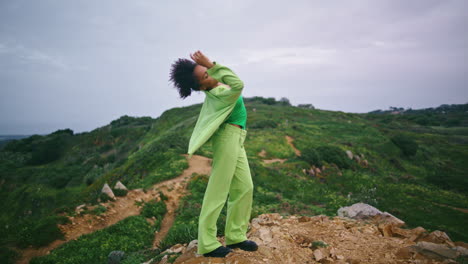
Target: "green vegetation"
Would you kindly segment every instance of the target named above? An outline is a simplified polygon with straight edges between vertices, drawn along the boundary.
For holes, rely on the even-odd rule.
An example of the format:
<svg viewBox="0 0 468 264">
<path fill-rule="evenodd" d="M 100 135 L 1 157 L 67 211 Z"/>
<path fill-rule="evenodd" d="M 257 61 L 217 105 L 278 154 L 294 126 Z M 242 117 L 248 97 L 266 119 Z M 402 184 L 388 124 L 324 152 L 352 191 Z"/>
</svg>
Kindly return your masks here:
<svg viewBox="0 0 468 264">
<path fill-rule="evenodd" d="M 467 105 L 444 105 L 435 109 L 376 111 L 365 114 L 358 114 L 316 109 L 309 103 L 294 108 L 285 97 L 278 101 L 273 98 L 254 97 L 244 99 L 248 113 L 247 134 L 245 144 L 254 183 L 254 202 L 251 218 L 267 213 L 335 216 L 338 208 L 358 202 L 368 203 L 405 221 L 408 227 L 422 226 L 430 231 L 437 229 L 446 232 L 452 240 L 468 241 L 466 213 L 456 208 L 468 209 L 468 163 L 468 130 Z M 67 221 L 61 214 L 74 215 L 74 208 L 83 203 L 97 205 L 98 198 L 105 199 L 100 192 L 106 181 L 112 188 L 119 179 L 128 189 L 140 188 L 147 189 L 159 182 L 179 176 L 188 165 L 184 155 L 202 104 L 190 106 L 170 109 L 157 118 L 124 116 L 90 132 L 75 134 L 69 129 L 59 130 L 49 135 L 38 135 L 7 141 L 0 150 L 0 198 L 2 202 L 0 226 L 5 227 L 0 235 L 1 263 L 13 263 L 16 256 L 9 248 L 45 245 L 63 236 L 56 224 Z M 149 250 L 154 230 L 161 224 L 156 216 L 165 213 L 165 205 L 161 202 L 144 204 L 143 215 L 131 218 L 119 225 L 133 231 L 127 233 L 116 228 L 83 236 L 83 242 L 72 241 L 59 248 L 48 258 L 37 258 L 36 263 L 50 263 L 62 258 L 82 264 L 78 249 L 89 251 L 96 261 L 105 259 L 110 251 L 121 250 L 126 252 L 125 263 L 140 263 L 152 257 L 163 258 L 159 250 Z M 198 218 L 208 177 L 204 175 L 195 175 L 189 183 L 190 194 L 181 200 L 174 225 L 162 243 L 163 249 L 178 243 L 187 243 L 197 238 Z M 218 235 L 223 235 L 226 213 L 226 205 L 221 212 L 218 224 Z M 347 157 L 346 149 L 366 160 L 368 165 L 363 165 Z M 306 174 L 312 165 L 325 168 L 318 177 Z M 196 154 L 212 157 L 211 146 L 207 143 Z M 298 158 L 286 139 L 286 135 L 293 138 L 295 147 L 303 154 Z M 261 159 L 288 159 L 283 163 L 266 164 Z M 85 209 L 84 213 L 100 214 L 106 210 L 99 206 L 90 211 Z M 152 215 L 158 220 L 152 227 L 144 218 Z M 113 238 L 123 232 L 124 240 Z M 264 158 L 257 155 L 264 150 L 266 154 Z M 117 196 L 126 194 L 114 190 Z M 162 202 L 168 199 L 161 193 Z"/>
<path fill-rule="evenodd" d="M 146 248 L 151 247 L 154 235 L 155 228 L 150 225 L 143 216 L 131 216 L 109 227 L 97 231 L 93 233 L 80 236 L 77 240 L 73 240 L 60 246 L 48 255 L 31 259 L 31 264 L 50 263 L 65 263 L 106 263 L 109 253 L 116 250 L 127 252 L 137 251 L 142 248 Z"/>
<path fill-rule="evenodd" d="M 166 204 L 162 201 L 153 200 L 140 204 L 143 206 L 141 215 L 135 216 L 131 216 L 113 225 L 90 234 L 80 236 L 77 240 L 69 241 L 53 251 L 48 255 L 33 259 L 30 263 L 102 263 L 107 262 L 107 258 L 110 252 L 115 251 L 121 251 L 134 254 L 125 255 L 124 259 L 130 258 L 126 261 L 135 260 L 135 252 L 142 254 L 139 250 L 146 248 L 151 248 L 154 237 L 154 232 L 159 230 L 163 218 L 166 212 Z M 155 217 L 156 221 L 153 225 L 149 224 L 144 217 L 150 218 Z M 149 252 L 145 251 L 145 257 L 147 257 L 155 252 Z"/>
</svg>

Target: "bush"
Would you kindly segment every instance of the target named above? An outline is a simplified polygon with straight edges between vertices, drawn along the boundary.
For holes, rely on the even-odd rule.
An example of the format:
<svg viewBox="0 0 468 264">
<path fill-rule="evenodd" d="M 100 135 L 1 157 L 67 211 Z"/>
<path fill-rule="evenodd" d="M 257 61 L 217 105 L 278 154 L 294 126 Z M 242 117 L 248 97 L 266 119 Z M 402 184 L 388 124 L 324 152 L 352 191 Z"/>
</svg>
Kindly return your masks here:
<svg viewBox="0 0 468 264">
<path fill-rule="evenodd" d="M 106 194 L 101 192 L 98 198 L 99 198 L 101 202 L 114 201 L 116 200 L 114 199 L 113 199 Z"/>
<path fill-rule="evenodd" d="M 311 165 L 320 166 L 318 167 L 322 166 L 321 158 L 320 155 L 315 148 L 311 147 L 307 147 L 301 151 L 301 159 L 302 159 L 307 162 Z"/>
<path fill-rule="evenodd" d="M 94 215 L 100 215 L 107 211 L 107 208 L 105 206 L 99 205 L 94 209 L 90 212 L 90 213 Z"/>
<path fill-rule="evenodd" d="M 113 189 L 113 194 L 114 192 L 115 196 L 120 196 L 118 197 L 125 196 L 126 196 L 128 192 L 128 190 L 118 189 Z"/>
<path fill-rule="evenodd" d="M 463 171 L 459 171 L 450 167 L 446 163 L 441 165 L 437 165 L 434 169 L 430 170 L 430 171 L 426 177 L 426 181 L 429 183 L 437 186 L 444 189 L 449 190 L 459 191 L 463 193 L 468 194 L 468 179 Z"/>
<path fill-rule="evenodd" d="M 404 134 L 397 134 L 391 138 L 391 141 L 397 146 L 398 146 L 405 156 L 414 156 L 416 153 L 418 148 L 418 144 L 410 137 Z"/>
<path fill-rule="evenodd" d="M 58 239 L 64 239 L 64 235 L 58 227 L 56 222 L 63 222 L 63 220 L 58 218 L 55 216 L 48 216 L 50 217 L 43 218 L 38 221 L 35 219 L 24 219 L 19 228 L 17 246 L 24 248 L 30 245 L 36 246 L 38 247 L 47 245 L 52 242 Z"/>
<path fill-rule="evenodd" d="M 150 218 L 154 216 L 157 219 L 162 219 L 167 210 L 166 205 L 163 201 L 159 201 L 153 200 L 152 201 L 145 203 L 141 212 L 141 215 L 147 218 Z"/>
<path fill-rule="evenodd" d="M 322 161 L 325 161 L 329 163 L 334 163 L 339 167 L 345 169 L 351 168 L 353 164 L 347 156 L 343 150 L 338 147 L 334 146 L 321 146 L 314 148 L 310 146 L 302 150 L 301 151 L 301 159 L 307 162 L 311 165 L 314 165 L 319 167 L 323 165 Z"/>
<path fill-rule="evenodd" d="M 340 148 L 335 146 L 319 146 L 318 148 L 317 146 L 317 151 L 321 158 L 325 161 L 329 163 L 333 163 L 337 165 L 339 167 L 345 169 L 351 168 L 352 164 L 351 160 L 347 157 L 346 153 Z"/>
<path fill-rule="evenodd" d="M 0 263 L 10 264 L 15 263 L 16 263 L 16 261 L 20 256 L 20 254 L 13 250 L 9 248 L 5 247 L 0 247 Z"/>
<path fill-rule="evenodd" d="M 33 142 L 31 146 L 32 154 L 31 158 L 28 162 L 29 165 L 40 165 L 49 163 L 54 161 L 60 158 L 64 152 L 66 147 L 67 140 L 68 134 L 58 134 L 48 137 L 42 140 L 37 142 Z"/>
<path fill-rule="evenodd" d="M 148 223 L 144 217 L 138 215 L 128 217 L 113 225 L 89 234 L 82 235 L 78 239 L 70 241 L 51 251 L 50 254 L 31 259 L 30 264 L 60 263 L 67 264 L 86 263 L 107 263 L 108 259 L 109 253 L 116 250 L 120 250 L 126 252 L 133 252 L 144 248 L 151 247 L 154 237 L 154 228 Z"/>
<path fill-rule="evenodd" d="M 159 191 L 159 195 L 162 201 L 164 201 L 168 200 L 168 197 L 161 191 Z"/>
<path fill-rule="evenodd" d="M 251 125 L 250 124 L 250 128 L 275 128 L 277 127 L 277 123 L 275 121 L 267 119 L 263 119 L 265 120 L 260 120 L 256 122 Z"/>
</svg>

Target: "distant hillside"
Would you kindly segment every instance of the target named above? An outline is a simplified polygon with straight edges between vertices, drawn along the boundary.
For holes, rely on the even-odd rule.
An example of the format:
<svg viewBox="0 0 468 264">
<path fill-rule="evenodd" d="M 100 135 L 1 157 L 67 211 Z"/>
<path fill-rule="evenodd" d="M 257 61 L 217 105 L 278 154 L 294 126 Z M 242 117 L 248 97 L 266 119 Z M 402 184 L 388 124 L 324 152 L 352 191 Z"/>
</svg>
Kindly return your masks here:
<svg viewBox="0 0 468 264">
<path fill-rule="evenodd" d="M 405 109 L 400 107 L 390 107 L 389 110 L 375 110 L 368 113 L 370 114 L 387 114 L 398 115 L 398 119 L 403 119 L 407 120 L 412 121 L 420 125 L 431 126 L 442 126 L 447 127 L 464 126 L 468 126 L 468 103 L 464 104 L 443 104 L 438 107 L 434 107 L 421 109 L 413 109 L 409 108 Z"/>
<path fill-rule="evenodd" d="M 12 140 L 16 140 L 28 137 L 31 135 L 0 135 L 0 149 L 10 141 Z"/>
<path fill-rule="evenodd" d="M 248 116 L 245 145 L 255 186 L 252 217 L 267 213 L 280 213 L 284 215 L 335 215 L 338 208 L 360 202 L 369 204 L 405 220 L 409 227 L 424 226 L 428 231 L 441 230 L 447 233 L 451 239 L 468 242 L 468 218 L 465 211 L 468 207 L 468 162 L 468 128 L 465 115 L 457 111 L 447 120 L 447 113 L 413 114 L 370 113 L 360 114 L 316 109 L 311 105 L 292 106 L 286 98 L 277 101 L 273 98 L 254 97 L 245 99 Z M 47 245 L 64 236 L 58 226 L 68 220 L 62 215 L 76 216 L 76 207 L 85 203 L 99 206 L 105 197 L 100 191 L 105 183 L 113 187 L 118 180 L 132 190 L 140 188 L 146 190 L 158 183 L 179 176 L 189 166 L 185 157 L 189 139 L 201 108 L 201 103 L 189 106 L 169 109 L 157 118 L 124 116 L 90 132 L 76 133 L 69 129 L 58 130 L 48 135 L 37 135 L 10 141 L 0 150 L 0 196 L 2 200 L 0 220 L 0 263 L 10 263 L 15 254 L 13 249 Z M 207 178 L 199 177 L 190 184 L 190 196 L 180 203 L 175 222 L 162 246 L 168 247 L 177 243 L 187 243 L 196 238 L 198 215 Z M 140 220 L 122 222 L 122 230 L 142 225 L 137 234 L 154 236 L 154 230 L 146 228 Z M 212 158 L 211 146 L 205 145 L 195 154 Z M 111 233 L 96 233 L 94 239 L 120 240 Z M 223 232 L 224 207 L 218 232 Z M 137 243 L 133 238 L 128 237 L 128 243 Z M 98 253 L 107 256 L 108 252 L 103 249 Z"/>
</svg>

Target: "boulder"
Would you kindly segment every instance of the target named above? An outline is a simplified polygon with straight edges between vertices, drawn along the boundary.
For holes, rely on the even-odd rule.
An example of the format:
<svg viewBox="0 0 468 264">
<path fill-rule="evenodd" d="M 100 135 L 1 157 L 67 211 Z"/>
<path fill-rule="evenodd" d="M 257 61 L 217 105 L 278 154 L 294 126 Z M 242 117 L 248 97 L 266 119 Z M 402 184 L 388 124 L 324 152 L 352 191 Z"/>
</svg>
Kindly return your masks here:
<svg viewBox="0 0 468 264">
<path fill-rule="evenodd" d="M 103 193 L 104 193 L 110 197 L 110 198 L 115 199 L 116 199 L 116 198 L 112 190 L 108 184 L 106 182 L 101 191 Z"/>
<path fill-rule="evenodd" d="M 424 241 L 439 244 L 445 244 L 451 247 L 455 247 L 455 245 L 445 232 L 439 231 L 440 230 L 436 230 L 426 235 L 419 238 L 418 238 L 417 242 Z"/>
<path fill-rule="evenodd" d="M 429 242 L 428 242 L 423 241 L 419 242 L 415 245 L 410 246 L 410 249 L 412 249 L 428 258 L 438 260 L 453 259 L 457 258 L 459 254 L 456 249 L 451 248 L 446 245 L 433 243 Z"/>
<path fill-rule="evenodd" d="M 125 185 L 124 185 L 119 181 L 115 184 L 114 189 L 128 190 Z"/>
<path fill-rule="evenodd" d="M 382 212 L 376 208 L 370 205 L 363 203 L 356 203 L 352 205 L 347 207 L 342 207 L 338 209 L 337 214 L 338 216 L 343 217 L 362 220 L 370 220 L 374 222 L 379 223 L 392 224 L 398 226 L 404 226 L 405 222 L 386 212 Z"/>
</svg>

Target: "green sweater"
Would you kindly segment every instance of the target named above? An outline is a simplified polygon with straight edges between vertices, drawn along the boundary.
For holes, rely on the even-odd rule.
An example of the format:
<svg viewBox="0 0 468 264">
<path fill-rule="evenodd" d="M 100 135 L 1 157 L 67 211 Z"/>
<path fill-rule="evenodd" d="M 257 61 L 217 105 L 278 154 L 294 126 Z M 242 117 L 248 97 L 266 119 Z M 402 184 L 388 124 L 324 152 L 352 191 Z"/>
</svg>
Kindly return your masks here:
<svg viewBox="0 0 468 264">
<path fill-rule="evenodd" d="M 211 137 L 221 124 L 227 120 L 237 103 L 245 84 L 239 78 L 232 70 L 225 66 L 219 64 L 214 61 L 214 66 L 207 70 L 207 73 L 212 77 L 222 83 L 229 85 L 231 89 L 223 85 L 220 85 L 210 90 L 203 90 L 206 96 L 193 131 L 189 142 L 188 151 L 188 158 L 192 157 L 193 153 L 199 149 L 203 145 L 211 140 Z"/>
<path fill-rule="evenodd" d="M 227 123 L 231 123 L 239 125 L 241 125 L 244 130 L 246 129 L 247 113 L 242 96 L 243 95 L 240 95 L 232 112 L 228 119 L 224 122 Z"/>
</svg>

